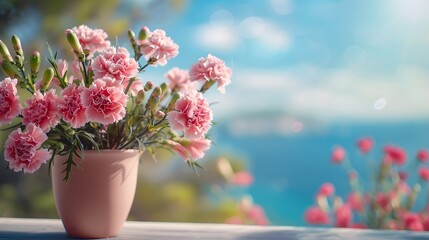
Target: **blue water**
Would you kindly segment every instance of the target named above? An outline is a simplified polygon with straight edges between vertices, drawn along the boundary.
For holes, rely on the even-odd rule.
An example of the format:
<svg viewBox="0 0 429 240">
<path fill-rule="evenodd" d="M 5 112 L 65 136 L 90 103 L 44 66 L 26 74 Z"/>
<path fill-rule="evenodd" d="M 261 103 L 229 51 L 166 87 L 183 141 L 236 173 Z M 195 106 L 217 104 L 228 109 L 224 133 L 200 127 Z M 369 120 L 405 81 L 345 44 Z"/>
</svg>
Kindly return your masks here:
<svg viewBox="0 0 429 240">
<path fill-rule="evenodd" d="M 243 157 L 247 162 L 250 170 L 254 175 L 256 183 L 248 189 L 253 198 L 255 203 L 262 205 L 265 209 L 272 225 L 306 225 L 303 219 L 303 213 L 307 207 L 313 204 L 314 194 L 322 182 L 332 182 L 336 187 L 336 193 L 344 197 L 349 191 L 346 172 L 340 166 L 331 164 L 330 159 L 332 149 L 334 145 L 339 144 L 345 148 L 351 163 L 360 174 L 361 178 L 368 178 L 368 161 L 380 161 L 383 145 L 388 144 L 401 145 L 407 152 L 409 166 L 414 160 L 417 150 L 423 148 L 429 149 L 429 123 L 402 123 L 380 124 L 338 124 L 324 127 L 317 130 L 304 130 L 299 133 L 288 135 L 271 134 L 254 136 L 250 135 L 243 135 L 237 136 L 231 133 L 226 123 L 217 126 L 217 149 Z M 367 158 L 361 155 L 355 146 L 357 139 L 364 136 L 371 136 L 375 142 L 374 149 Z"/>
</svg>

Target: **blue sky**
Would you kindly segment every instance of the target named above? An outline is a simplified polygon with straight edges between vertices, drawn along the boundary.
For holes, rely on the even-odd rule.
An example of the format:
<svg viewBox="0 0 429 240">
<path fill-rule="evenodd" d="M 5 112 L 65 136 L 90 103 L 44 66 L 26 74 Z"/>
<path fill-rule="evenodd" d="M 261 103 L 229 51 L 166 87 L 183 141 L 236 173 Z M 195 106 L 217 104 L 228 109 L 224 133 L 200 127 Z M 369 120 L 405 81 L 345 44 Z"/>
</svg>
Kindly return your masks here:
<svg viewBox="0 0 429 240">
<path fill-rule="evenodd" d="M 174 64 L 186 69 L 200 57 L 210 53 L 222 58 L 232 67 L 234 72 L 233 81 L 225 96 L 216 95 L 210 96 L 213 100 L 221 100 L 221 104 L 217 105 L 214 113 L 226 116 L 240 111 L 255 112 L 271 109 L 294 115 L 326 121 L 395 121 L 426 120 L 429 115 L 429 104 L 425 101 L 429 88 L 428 54 L 429 50 L 429 17 L 424 10 L 429 8 L 429 2 L 422 0 L 361 1 L 357 0 L 342 1 L 334 0 L 271 0 L 267 1 L 247 0 L 189 1 L 184 11 L 178 14 L 172 14 L 168 21 L 154 22 L 146 22 L 150 28 L 164 28 L 167 32 L 180 46 L 181 54 L 163 69 L 156 69 L 147 74 L 147 78 L 160 78 L 162 72 Z"/>
</svg>

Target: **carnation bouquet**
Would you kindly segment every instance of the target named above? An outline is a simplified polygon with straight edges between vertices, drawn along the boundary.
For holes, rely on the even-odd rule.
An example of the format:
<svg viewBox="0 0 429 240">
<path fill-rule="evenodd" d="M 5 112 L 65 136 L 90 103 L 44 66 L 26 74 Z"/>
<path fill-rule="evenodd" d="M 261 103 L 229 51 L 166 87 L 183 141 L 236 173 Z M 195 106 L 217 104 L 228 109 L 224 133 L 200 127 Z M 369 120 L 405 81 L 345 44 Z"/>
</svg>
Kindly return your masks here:
<svg viewBox="0 0 429 240">
<path fill-rule="evenodd" d="M 404 149 L 399 146 L 389 145 L 384 146 L 380 161 L 376 162 L 369 155 L 373 147 L 373 140 L 368 137 L 357 140 L 357 146 L 361 154 L 367 158 L 370 169 L 368 180 L 358 176 L 347 157 L 346 151 L 340 146 L 335 147 L 332 154 L 332 162 L 343 166 L 348 175 L 351 190 L 346 198 L 336 195 L 334 185 L 330 183 L 323 183 L 316 195 L 316 204 L 305 211 L 305 219 L 309 224 L 326 225 L 332 225 L 336 227 L 382 229 L 398 230 L 429 231 L 429 204 L 427 186 L 429 179 L 429 168 L 425 165 L 429 158 L 429 153 L 425 150 L 419 150 L 412 161 L 406 166 L 407 155 Z M 419 195 L 424 198 L 419 199 Z"/>
<path fill-rule="evenodd" d="M 151 31 L 146 27 L 141 28 L 137 37 L 133 31 L 128 30 L 128 36 L 132 50 L 131 54 L 126 48 L 112 45 L 103 29 L 92 29 L 83 25 L 64 31 L 73 57 L 71 62 L 58 58 L 58 53 L 54 53 L 48 45 L 49 55 L 47 59 L 50 65 L 46 70 L 40 72 L 41 56 L 36 50 L 28 59 L 24 55 L 19 37 L 14 35 L 11 40 L 15 54 L 13 58 L 5 44 L 0 40 L 0 54 L 3 59 L 0 67 L 8 77 L 0 82 L 0 124 L 10 124 L 3 129 L 13 130 L 6 140 L 4 157 L 10 168 L 17 172 L 32 173 L 39 169 L 42 164 L 49 162 L 49 167 L 56 155 L 66 156 L 67 160 L 64 165 L 64 180 L 68 180 L 74 166 L 78 166 L 74 156 L 84 159 L 85 150 L 120 149 L 139 149 L 154 154 L 156 148 L 167 148 L 178 154 L 194 169 L 201 166 L 195 161 L 204 156 L 204 152 L 210 148 L 212 142 L 207 137 L 207 133 L 211 127 L 213 118 L 210 106 L 203 94 L 216 83 L 219 91 L 225 93 L 225 87 L 230 83 L 231 71 L 221 59 L 211 55 L 199 59 L 188 71 L 173 67 L 165 76 L 168 81 L 157 86 L 149 81 L 144 82 L 139 75 L 149 67 L 166 65 L 169 59 L 176 57 L 179 52 L 179 46 L 162 30 L 158 29 Z M 23 90 L 30 94 L 17 94 Z M 21 96 L 29 96 L 26 100 Z"/>
</svg>

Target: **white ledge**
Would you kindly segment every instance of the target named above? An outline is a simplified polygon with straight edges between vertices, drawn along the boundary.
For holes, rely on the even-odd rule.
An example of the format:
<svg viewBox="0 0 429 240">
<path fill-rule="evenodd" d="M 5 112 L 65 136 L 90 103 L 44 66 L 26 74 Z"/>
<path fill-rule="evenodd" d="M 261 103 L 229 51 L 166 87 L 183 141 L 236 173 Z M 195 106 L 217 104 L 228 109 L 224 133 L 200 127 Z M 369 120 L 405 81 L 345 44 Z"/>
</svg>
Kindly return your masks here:
<svg viewBox="0 0 429 240">
<path fill-rule="evenodd" d="M 256 226 L 211 224 L 143 222 L 126 222 L 120 234 L 113 239 L 144 239 L 169 240 L 174 239 L 185 240 L 202 239 L 225 240 L 242 240 L 246 239 L 263 240 L 284 240 L 307 239 L 354 239 L 358 240 L 367 239 L 409 239 L 413 240 L 422 239 L 429 239 L 429 232 L 391 231 L 324 228 L 289 227 L 285 226 Z M 64 229 L 60 220 L 56 219 L 36 219 L 0 218 L 0 239 L 68 239 Z"/>
</svg>

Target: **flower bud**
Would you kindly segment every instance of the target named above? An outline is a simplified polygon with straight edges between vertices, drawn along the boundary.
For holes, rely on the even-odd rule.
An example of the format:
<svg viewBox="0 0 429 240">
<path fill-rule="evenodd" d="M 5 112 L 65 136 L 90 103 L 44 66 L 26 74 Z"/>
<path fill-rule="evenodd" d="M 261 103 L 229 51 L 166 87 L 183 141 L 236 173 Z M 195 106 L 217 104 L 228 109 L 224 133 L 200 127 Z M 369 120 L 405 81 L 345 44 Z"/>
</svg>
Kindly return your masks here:
<svg viewBox="0 0 429 240">
<path fill-rule="evenodd" d="M 144 91 L 150 91 L 153 87 L 153 83 L 150 81 L 146 82 L 146 83 L 144 87 Z"/>
<path fill-rule="evenodd" d="M 4 59 L 8 61 L 13 62 L 13 59 L 6 45 L 0 40 L 0 54 Z"/>
<path fill-rule="evenodd" d="M 75 130 L 71 128 L 70 128 L 66 131 L 66 135 L 70 136 L 70 137 L 75 135 Z"/>
<path fill-rule="evenodd" d="M 134 50 L 138 49 L 137 48 L 137 43 L 135 38 L 135 34 L 131 29 L 129 30 L 128 31 L 128 37 L 131 44 Z"/>
<path fill-rule="evenodd" d="M 141 40 L 146 40 L 148 38 L 149 30 L 145 25 L 139 32 L 138 39 Z"/>
<path fill-rule="evenodd" d="M 160 86 L 160 87 L 162 91 L 162 95 L 166 95 L 165 94 L 167 91 L 168 86 L 167 83 L 163 82 Z"/>
<path fill-rule="evenodd" d="M 68 29 L 65 31 L 67 39 L 69 43 L 77 57 L 78 57 L 79 61 L 83 62 L 85 58 L 85 54 L 82 49 L 81 45 L 77 36 L 71 29 Z"/>
<path fill-rule="evenodd" d="M 155 112 L 158 106 L 160 98 L 162 91 L 160 87 L 155 87 L 151 94 L 149 99 L 146 105 L 146 109 L 150 111 L 151 111 L 152 115 L 155 115 Z"/>
<path fill-rule="evenodd" d="M 155 119 L 157 120 L 161 120 L 165 117 L 165 113 L 164 112 L 159 110 L 159 112 L 158 110 L 155 114 Z"/>
<path fill-rule="evenodd" d="M 30 65 L 31 73 L 33 78 L 37 78 L 36 77 L 39 71 L 41 60 L 40 53 L 36 51 L 31 55 L 29 63 L 30 63 Z"/>
<path fill-rule="evenodd" d="M 1 66 L 4 73 L 11 78 L 15 78 L 19 76 L 20 76 L 19 69 L 9 61 L 5 60 L 1 62 Z"/>
<path fill-rule="evenodd" d="M 166 113 L 170 112 L 170 111 L 174 110 L 175 106 L 176 103 L 179 98 L 180 98 L 180 94 L 178 93 L 174 93 L 172 96 L 170 101 L 166 109 Z"/>
<path fill-rule="evenodd" d="M 41 85 L 40 89 L 43 91 L 47 89 L 49 86 L 54 76 L 54 69 L 52 68 L 47 68 L 44 73 L 43 76 Z"/>
<path fill-rule="evenodd" d="M 11 39 L 12 44 L 15 51 L 17 55 L 22 56 L 24 55 L 22 48 L 20 39 L 17 37 L 19 36 L 13 35 Z"/>
<path fill-rule="evenodd" d="M 136 104 L 140 104 L 142 101 L 143 103 L 143 101 L 145 97 L 145 91 L 143 90 L 139 90 L 136 97 Z"/>
</svg>

